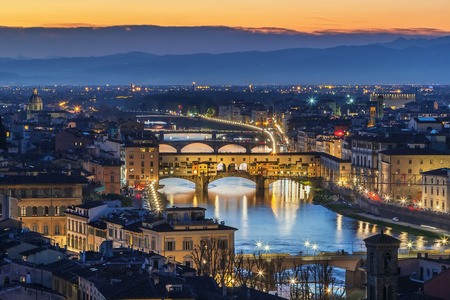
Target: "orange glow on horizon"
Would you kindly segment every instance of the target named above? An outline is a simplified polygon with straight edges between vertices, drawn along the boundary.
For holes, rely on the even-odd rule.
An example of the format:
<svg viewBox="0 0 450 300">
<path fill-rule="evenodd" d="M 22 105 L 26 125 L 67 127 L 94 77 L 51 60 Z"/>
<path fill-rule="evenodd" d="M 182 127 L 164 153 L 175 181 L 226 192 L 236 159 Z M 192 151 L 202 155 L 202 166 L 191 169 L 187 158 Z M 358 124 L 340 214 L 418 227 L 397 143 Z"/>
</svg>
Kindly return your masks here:
<svg viewBox="0 0 450 300">
<path fill-rule="evenodd" d="M 413 29 L 411 33 L 422 32 L 428 34 L 441 35 L 450 30 L 450 21 L 447 16 L 450 6 L 449 0 L 430 0 L 426 2 L 421 0 L 398 1 L 386 0 L 367 0 L 363 1 L 349 0 L 298 1 L 286 0 L 261 0 L 227 1 L 193 0 L 188 2 L 180 0 L 169 0 L 163 1 L 149 0 L 145 1 L 139 0 L 89 0 L 67 1 L 47 0 L 36 1 L 26 0 L 4 2 L 0 11 L 0 26 L 18 27 L 96 27 L 152 24 L 160 26 L 217 26 L 244 27 L 245 30 L 276 33 L 281 28 L 302 32 L 320 32 L 324 31 L 343 32 L 351 32 L 365 29 L 369 31 L 374 30 L 395 31 L 402 28 Z"/>
</svg>

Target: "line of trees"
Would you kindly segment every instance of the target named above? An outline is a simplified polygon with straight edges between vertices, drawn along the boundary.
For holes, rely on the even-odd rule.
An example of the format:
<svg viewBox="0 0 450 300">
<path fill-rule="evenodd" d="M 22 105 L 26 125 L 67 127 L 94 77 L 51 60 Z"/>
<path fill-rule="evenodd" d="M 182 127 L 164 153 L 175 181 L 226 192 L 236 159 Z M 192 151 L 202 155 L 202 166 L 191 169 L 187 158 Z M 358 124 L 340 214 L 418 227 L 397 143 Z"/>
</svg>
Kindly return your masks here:
<svg viewBox="0 0 450 300">
<path fill-rule="evenodd" d="M 275 290 L 280 286 L 289 287 L 290 299 L 295 300 L 324 299 L 345 299 L 346 291 L 344 285 L 340 284 L 333 274 L 333 267 L 327 262 L 316 262 L 310 265 L 295 265 L 291 270 L 286 270 L 284 266 L 285 257 L 272 257 L 269 259 L 264 255 L 259 254 L 245 255 L 241 252 L 235 253 L 234 249 L 230 249 L 218 239 L 213 238 L 194 247 L 191 253 L 191 258 L 199 276 L 212 276 L 222 288 L 238 286 L 242 286 L 265 291 Z"/>
</svg>

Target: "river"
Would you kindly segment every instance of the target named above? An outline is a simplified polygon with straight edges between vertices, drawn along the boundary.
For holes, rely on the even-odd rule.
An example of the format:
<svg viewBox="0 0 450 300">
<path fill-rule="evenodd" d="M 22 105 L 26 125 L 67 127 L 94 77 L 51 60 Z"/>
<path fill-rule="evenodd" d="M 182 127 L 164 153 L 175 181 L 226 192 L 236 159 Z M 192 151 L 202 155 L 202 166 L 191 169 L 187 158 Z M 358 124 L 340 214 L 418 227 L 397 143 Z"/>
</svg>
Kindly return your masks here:
<svg viewBox="0 0 450 300">
<path fill-rule="evenodd" d="M 208 218 L 216 217 L 228 225 L 238 229 L 235 235 L 235 247 L 237 251 L 242 250 L 246 253 L 258 252 L 298 254 L 300 252 L 311 254 L 319 252 L 331 252 L 343 250 L 350 253 L 358 251 L 366 251 L 363 240 L 372 235 L 379 233 L 381 229 L 401 240 L 401 251 L 408 252 L 408 242 L 413 244 L 413 250 L 436 249 L 440 246 L 435 244 L 434 240 L 426 237 L 409 235 L 404 232 L 398 232 L 377 225 L 348 218 L 333 212 L 319 205 L 312 205 L 310 198 L 310 188 L 289 180 L 281 180 L 272 184 L 270 189 L 262 196 L 257 196 L 255 192 L 255 184 L 247 179 L 234 178 L 225 178 L 212 182 L 209 186 L 207 200 L 196 194 L 194 184 L 188 181 L 180 179 L 164 179 L 159 182 L 165 187 L 161 190 L 167 195 L 170 206 L 199 206 L 207 209 L 206 214 Z M 262 243 L 262 249 L 257 248 L 258 243 Z M 314 252 L 312 245 L 318 246 Z M 309 241 L 309 247 L 304 245 Z"/>
</svg>

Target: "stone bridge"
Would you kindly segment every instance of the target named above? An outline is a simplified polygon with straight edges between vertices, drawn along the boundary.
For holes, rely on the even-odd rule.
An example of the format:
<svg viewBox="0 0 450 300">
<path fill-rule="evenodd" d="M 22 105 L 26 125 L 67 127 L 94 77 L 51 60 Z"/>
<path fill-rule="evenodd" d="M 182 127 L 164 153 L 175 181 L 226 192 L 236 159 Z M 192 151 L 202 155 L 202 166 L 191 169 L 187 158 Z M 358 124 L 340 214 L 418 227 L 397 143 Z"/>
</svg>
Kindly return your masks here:
<svg viewBox="0 0 450 300">
<path fill-rule="evenodd" d="M 349 288 L 360 287 L 366 282 L 366 276 L 364 267 L 365 263 L 365 253 L 361 253 L 349 255 L 349 254 L 326 253 L 322 253 L 319 255 L 298 255 L 292 256 L 288 254 L 260 254 L 262 259 L 266 262 L 267 266 L 271 261 L 275 261 L 281 258 L 282 264 L 280 269 L 289 270 L 298 266 L 329 263 L 328 264 L 337 268 L 344 269 L 346 272 L 345 279 L 345 283 Z M 252 267 L 252 271 L 257 272 L 256 267 L 257 267 L 255 261 L 259 259 L 258 256 L 250 255 L 244 255 L 244 267 L 248 268 Z"/>
<path fill-rule="evenodd" d="M 207 192 L 209 184 L 221 178 L 236 177 L 248 179 L 252 181 L 256 184 L 256 190 L 261 191 L 268 190 L 271 183 L 275 182 L 279 180 L 286 179 L 296 180 L 296 178 L 289 176 L 272 176 L 256 175 L 252 175 L 247 172 L 220 172 L 215 175 L 189 175 L 185 176 L 181 175 L 160 175 L 160 179 L 171 178 L 179 178 L 191 181 L 191 182 L 195 183 L 196 190 L 200 191 Z M 302 178 L 301 181 L 310 183 L 309 178 Z"/>
<path fill-rule="evenodd" d="M 181 153 L 188 149 L 185 153 L 189 153 L 189 146 L 194 147 L 201 147 L 201 152 L 208 153 L 234 152 L 239 153 L 251 153 L 262 148 L 266 148 L 266 142 L 259 142 L 252 140 L 248 139 L 238 140 L 232 140 L 234 141 L 219 139 L 209 139 L 207 140 L 184 140 L 180 141 L 162 140 L 159 143 L 161 152 L 174 153 Z M 240 151 L 232 150 L 226 148 L 236 148 L 236 146 L 241 149 Z M 160 147 L 165 144 L 167 146 Z"/>
</svg>

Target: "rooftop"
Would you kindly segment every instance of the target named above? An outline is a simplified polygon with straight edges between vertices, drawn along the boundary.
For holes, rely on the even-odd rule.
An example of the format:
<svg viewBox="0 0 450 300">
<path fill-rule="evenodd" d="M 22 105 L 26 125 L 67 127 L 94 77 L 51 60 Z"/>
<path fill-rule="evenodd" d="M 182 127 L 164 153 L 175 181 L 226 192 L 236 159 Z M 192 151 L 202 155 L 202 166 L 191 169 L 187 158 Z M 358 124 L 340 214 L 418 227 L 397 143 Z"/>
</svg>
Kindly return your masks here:
<svg viewBox="0 0 450 300">
<path fill-rule="evenodd" d="M 393 244 L 400 245 L 401 241 L 389 235 L 384 234 L 382 230 L 381 233 L 364 239 L 364 242 L 367 244 Z"/>
<path fill-rule="evenodd" d="M 0 181 L 0 185 L 8 185 L 29 184 L 85 184 L 89 182 L 85 179 L 80 178 L 63 174 L 51 173 L 46 173 L 44 174 L 40 174 L 36 176 L 11 175 L 3 176 Z"/>
</svg>

